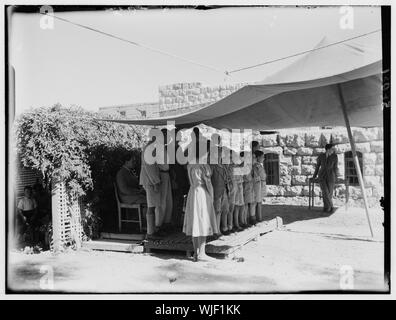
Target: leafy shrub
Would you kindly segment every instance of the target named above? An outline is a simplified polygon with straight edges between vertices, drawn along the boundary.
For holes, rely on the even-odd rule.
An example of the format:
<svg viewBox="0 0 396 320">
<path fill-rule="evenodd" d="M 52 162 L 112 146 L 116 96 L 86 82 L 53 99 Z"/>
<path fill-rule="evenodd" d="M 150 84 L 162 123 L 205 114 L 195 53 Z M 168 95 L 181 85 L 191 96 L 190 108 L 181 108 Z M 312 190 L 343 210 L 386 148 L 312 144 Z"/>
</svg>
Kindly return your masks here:
<svg viewBox="0 0 396 320">
<path fill-rule="evenodd" d="M 143 127 L 130 126 L 108 121 L 102 121 L 98 119 L 113 119 L 117 117 L 85 111 L 78 107 L 64 108 L 58 104 L 50 108 L 44 107 L 35 109 L 21 115 L 16 121 L 16 139 L 17 151 L 24 166 L 33 168 L 41 171 L 48 186 L 53 179 L 64 181 L 67 189 L 69 201 L 73 201 L 79 197 L 83 196 L 87 206 L 87 215 L 82 217 L 86 224 L 84 228 L 89 237 L 95 236 L 98 232 L 101 216 L 115 212 L 114 192 L 112 182 L 118 169 L 122 164 L 122 153 L 133 151 L 137 160 L 136 164 L 138 170 L 144 131 Z"/>
</svg>

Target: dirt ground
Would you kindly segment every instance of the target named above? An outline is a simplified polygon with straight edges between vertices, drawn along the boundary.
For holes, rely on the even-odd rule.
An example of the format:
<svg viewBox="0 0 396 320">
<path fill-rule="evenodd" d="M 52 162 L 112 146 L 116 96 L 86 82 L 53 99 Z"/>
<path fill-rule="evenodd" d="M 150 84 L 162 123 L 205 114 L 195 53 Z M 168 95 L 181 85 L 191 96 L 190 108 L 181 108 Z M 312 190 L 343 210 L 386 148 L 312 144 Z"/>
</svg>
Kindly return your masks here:
<svg viewBox="0 0 396 320">
<path fill-rule="evenodd" d="M 135 293 L 140 292 L 165 293 L 190 292 L 213 293 L 248 293 L 293 292 L 317 290 L 338 290 L 351 288 L 358 290 L 382 291 L 388 289 L 384 284 L 384 249 L 382 219 L 383 214 L 381 209 L 370 209 L 375 237 L 371 238 L 364 210 L 357 208 L 339 208 L 334 214 L 323 214 L 319 209 L 309 210 L 305 207 L 264 205 L 267 219 L 277 216 L 281 216 L 285 225 L 283 230 L 277 230 L 261 236 L 258 241 L 251 242 L 238 252 L 237 256 L 244 259 L 219 259 L 209 262 L 194 262 L 182 255 L 148 254 L 138 254 L 94 251 L 72 251 L 56 255 L 47 252 L 31 255 L 15 252 L 9 252 L 8 284 L 10 289 L 28 291 L 85 292 L 96 293 Z M 48 280 L 53 272 L 53 288 Z"/>
</svg>

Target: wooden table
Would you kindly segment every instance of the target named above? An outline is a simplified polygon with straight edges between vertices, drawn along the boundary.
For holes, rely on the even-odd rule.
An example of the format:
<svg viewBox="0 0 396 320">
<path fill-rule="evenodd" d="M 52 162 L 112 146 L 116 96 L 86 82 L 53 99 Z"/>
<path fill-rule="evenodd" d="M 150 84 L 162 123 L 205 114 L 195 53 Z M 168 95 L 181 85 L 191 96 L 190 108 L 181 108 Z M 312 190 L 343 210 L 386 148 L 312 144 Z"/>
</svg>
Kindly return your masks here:
<svg viewBox="0 0 396 320">
<path fill-rule="evenodd" d="M 309 178 L 309 209 L 314 208 L 314 198 L 315 200 L 314 189 L 315 183 L 319 183 L 319 179 L 317 179 Z M 345 195 L 346 199 L 345 203 L 346 209 L 348 204 L 349 198 L 349 183 L 347 179 L 337 179 L 335 185 L 337 185 L 344 184 L 346 188 L 346 193 Z M 334 187 L 334 191 L 335 193 L 335 189 Z"/>
</svg>

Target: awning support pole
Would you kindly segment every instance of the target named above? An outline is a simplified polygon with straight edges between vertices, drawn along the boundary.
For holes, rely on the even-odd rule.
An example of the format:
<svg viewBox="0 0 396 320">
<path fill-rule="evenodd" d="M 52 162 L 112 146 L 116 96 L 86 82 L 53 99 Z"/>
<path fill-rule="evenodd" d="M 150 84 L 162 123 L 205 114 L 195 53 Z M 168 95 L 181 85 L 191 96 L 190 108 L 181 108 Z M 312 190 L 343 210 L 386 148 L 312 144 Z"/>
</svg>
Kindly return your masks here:
<svg viewBox="0 0 396 320">
<path fill-rule="evenodd" d="M 347 130 L 354 162 L 357 173 L 359 184 L 361 188 L 362 195 L 364 203 L 366 215 L 368 223 L 370 229 L 371 237 L 374 236 L 370 218 L 369 215 L 366 192 L 360 166 L 357 155 L 356 150 L 354 138 L 353 138 L 349 120 L 346 108 L 346 105 L 341 86 L 339 83 L 337 86 L 340 97 L 341 103 L 341 107 L 342 109 Z"/>
</svg>

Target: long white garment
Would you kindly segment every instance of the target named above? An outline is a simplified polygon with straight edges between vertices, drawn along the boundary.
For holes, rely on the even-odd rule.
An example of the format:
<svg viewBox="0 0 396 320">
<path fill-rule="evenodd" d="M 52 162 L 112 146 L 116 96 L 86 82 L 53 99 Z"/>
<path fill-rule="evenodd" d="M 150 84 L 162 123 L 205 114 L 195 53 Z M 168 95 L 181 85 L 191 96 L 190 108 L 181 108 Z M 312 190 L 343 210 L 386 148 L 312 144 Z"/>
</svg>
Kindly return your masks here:
<svg viewBox="0 0 396 320">
<path fill-rule="evenodd" d="M 189 164 L 187 167 L 190 184 L 190 189 L 187 197 L 186 208 L 183 226 L 183 231 L 186 235 L 195 237 L 204 236 L 209 236 L 219 232 L 218 226 L 216 220 L 216 216 L 213 204 L 213 191 L 211 186 L 210 171 L 209 165 L 203 164 Z"/>
</svg>

